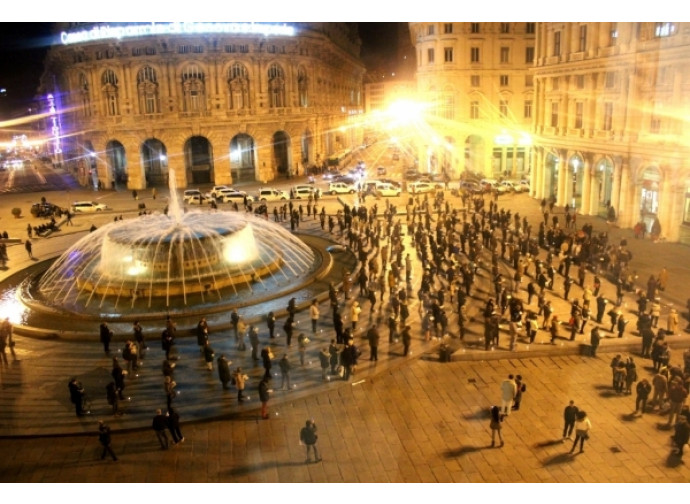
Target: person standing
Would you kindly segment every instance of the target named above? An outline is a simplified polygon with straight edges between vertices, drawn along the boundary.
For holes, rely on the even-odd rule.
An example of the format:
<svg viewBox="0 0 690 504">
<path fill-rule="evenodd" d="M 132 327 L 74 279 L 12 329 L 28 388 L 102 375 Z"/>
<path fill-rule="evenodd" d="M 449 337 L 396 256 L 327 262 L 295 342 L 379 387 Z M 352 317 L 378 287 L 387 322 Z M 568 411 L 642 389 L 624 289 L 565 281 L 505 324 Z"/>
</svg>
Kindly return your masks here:
<svg viewBox="0 0 690 504">
<path fill-rule="evenodd" d="M 102 322 L 100 325 L 100 341 L 102 342 L 105 354 L 108 355 L 110 354 L 109 347 L 112 336 L 112 333 L 109 328 L 107 322 Z"/>
<path fill-rule="evenodd" d="M 125 387 L 125 380 L 126 372 L 120 365 L 117 358 L 113 357 L 112 362 L 113 366 L 111 371 L 111 375 L 114 381 L 117 388 L 118 395 L 120 400 L 124 400 L 125 398 L 123 394 L 123 391 Z"/>
<path fill-rule="evenodd" d="M 229 389 L 228 384 L 232 378 L 230 370 L 230 366 L 231 362 L 226 358 L 224 354 L 222 354 L 217 358 L 218 370 L 219 378 L 221 382 L 224 389 Z"/>
<path fill-rule="evenodd" d="M 164 389 L 166 394 L 167 408 L 170 409 L 172 405 L 172 402 L 176 395 L 175 387 L 177 385 L 170 375 L 164 377 Z"/>
<path fill-rule="evenodd" d="M 261 408 L 261 415 L 263 419 L 269 419 L 268 410 L 268 403 L 270 395 L 270 390 L 268 384 L 268 379 L 265 375 L 260 382 L 258 386 L 259 399 L 260 399 L 262 405 Z"/>
<path fill-rule="evenodd" d="M 238 394 L 237 398 L 240 403 L 244 401 L 244 397 L 243 393 L 245 388 L 246 382 L 249 378 L 248 375 L 244 374 L 241 368 L 239 366 L 234 374 L 234 379 Z"/>
<path fill-rule="evenodd" d="M 513 410 L 519 410 L 522 398 L 522 394 L 526 392 L 526 386 L 521 375 L 517 375 L 515 379 L 516 388 L 516 392 L 513 406 L 512 407 Z"/>
<path fill-rule="evenodd" d="M 84 411 L 84 404 L 85 390 L 81 382 L 76 379 L 77 378 L 72 378 L 69 383 L 68 387 L 70 394 L 70 400 L 75 406 L 76 416 L 83 416 L 89 413 L 88 411 Z"/>
<path fill-rule="evenodd" d="M 310 316 L 312 327 L 312 334 L 316 334 L 318 322 L 320 316 L 320 312 L 317 299 L 313 299 L 310 308 Z"/>
<path fill-rule="evenodd" d="M 272 365 L 273 354 L 270 347 L 265 347 L 261 350 L 262 364 L 265 370 L 264 377 L 268 380 L 272 379 L 271 371 Z"/>
<path fill-rule="evenodd" d="M 506 416 L 508 416 L 513 404 L 517 391 L 517 387 L 516 383 L 514 379 L 514 375 L 509 374 L 508 378 L 504 380 L 501 384 L 501 396 L 502 400 L 501 405 L 501 413 Z"/>
<path fill-rule="evenodd" d="M 101 456 L 101 460 L 105 459 L 106 454 L 110 454 L 114 462 L 118 460 L 118 459 L 111 447 L 111 432 L 110 427 L 101 420 L 99 420 L 99 428 L 98 430 L 99 442 L 103 448 Z"/>
<path fill-rule="evenodd" d="M 259 347 L 260 343 L 258 329 L 255 325 L 251 325 L 249 329 L 249 340 L 252 351 L 252 360 L 257 361 L 259 360 Z"/>
<path fill-rule="evenodd" d="M 206 318 L 202 317 L 198 323 L 196 329 L 197 344 L 198 344 L 201 354 L 204 354 L 204 349 L 209 340 L 208 336 L 209 330 Z"/>
<path fill-rule="evenodd" d="M 336 340 L 331 340 L 331 342 L 328 349 L 330 361 L 331 374 L 335 375 L 337 371 L 337 367 L 339 362 L 339 350 L 337 345 Z"/>
<path fill-rule="evenodd" d="M 401 333 L 401 337 L 403 345 L 403 356 L 408 356 L 411 342 L 411 328 L 409 325 L 405 325 Z"/>
<path fill-rule="evenodd" d="M 681 458 L 682 458 L 685 445 L 690 441 L 690 424 L 686 416 L 681 416 L 677 422 L 674 427 L 674 434 L 672 437 L 674 444 L 676 448 L 676 454 Z"/>
<path fill-rule="evenodd" d="M 144 350 L 148 349 L 148 345 L 147 347 L 144 336 L 143 329 L 138 320 L 134 322 L 132 327 L 134 339 L 138 347 L 139 353 L 143 360 L 144 354 Z"/>
<path fill-rule="evenodd" d="M 592 330 L 590 334 L 590 340 L 591 356 L 596 358 L 596 353 L 598 348 L 600 344 L 600 337 L 599 328 L 595 326 Z"/>
<path fill-rule="evenodd" d="M 281 389 L 290 390 L 290 380 L 291 364 L 289 361 L 287 353 L 285 353 L 281 359 L 279 363 L 281 374 Z"/>
<path fill-rule="evenodd" d="M 317 427 L 313 419 L 306 420 L 306 424 L 300 431 L 300 442 L 305 445 L 306 451 L 306 458 L 305 463 L 311 463 L 311 452 L 313 449 L 315 462 L 319 462 L 322 460 L 318 452 L 317 444 L 318 436 L 316 433 Z"/>
<path fill-rule="evenodd" d="M 215 354 L 213 350 L 210 345 L 209 341 L 207 340 L 204 345 L 203 350 L 204 359 L 206 363 L 206 366 L 209 371 L 213 371 L 213 362 Z"/>
<path fill-rule="evenodd" d="M 591 429 L 591 423 L 585 411 L 583 410 L 579 410 L 576 415 L 575 428 L 576 436 L 572 447 L 569 453 L 573 453 L 579 440 L 580 443 L 580 448 L 579 453 L 584 453 L 584 444 L 585 440 L 589 439 L 589 433 Z"/>
<path fill-rule="evenodd" d="M 492 406 L 490 411 L 491 417 L 490 423 L 490 427 L 492 434 L 491 443 L 491 447 L 495 447 L 495 440 L 497 434 L 498 436 L 501 448 L 505 444 L 502 437 L 501 430 L 502 429 L 501 424 L 503 422 L 504 416 L 498 406 Z"/>
<path fill-rule="evenodd" d="M 577 417 L 579 409 L 575 404 L 573 400 L 570 400 L 568 405 L 565 408 L 563 413 L 564 421 L 564 426 L 563 431 L 562 442 L 564 442 L 566 438 L 569 439 L 571 438 Z"/>
<path fill-rule="evenodd" d="M 354 334 L 356 330 L 360 312 L 361 312 L 361 308 L 358 301 L 354 300 L 351 307 L 350 316 L 351 321 L 352 333 Z"/>
<path fill-rule="evenodd" d="M 668 315 L 667 324 L 667 335 L 674 335 L 677 333 L 679 320 L 677 311 L 675 308 L 671 308 Z"/>
<path fill-rule="evenodd" d="M 327 375 L 330 364 L 330 358 L 329 351 L 328 347 L 325 347 L 320 351 L 319 356 L 320 365 L 322 372 L 322 381 L 327 381 Z"/>
<path fill-rule="evenodd" d="M 303 333 L 299 333 L 297 340 L 298 342 L 298 350 L 300 361 L 300 365 L 303 366 L 305 365 L 305 361 L 307 345 L 310 341 L 308 337 Z"/>
<path fill-rule="evenodd" d="M 152 421 L 152 428 L 155 432 L 158 440 L 161 446 L 161 450 L 167 450 L 169 446 L 169 441 L 166 433 L 167 425 L 167 419 L 162 413 L 161 409 L 157 409 Z"/>
<path fill-rule="evenodd" d="M 33 259 L 34 257 L 32 253 L 32 243 L 28 238 L 25 242 L 25 248 L 27 252 L 30 259 Z"/>
<path fill-rule="evenodd" d="M 275 323 L 276 319 L 274 314 L 273 311 L 270 311 L 267 316 L 266 323 L 267 321 L 267 325 L 269 332 L 269 338 L 274 340 L 275 336 Z"/>
<path fill-rule="evenodd" d="M 377 353 L 380 337 L 377 329 L 375 325 L 372 325 L 367 333 L 367 337 L 369 345 L 370 351 L 370 361 L 377 361 L 378 357 Z"/>
<path fill-rule="evenodd" d="M 637 394 L 636 399 L 636 406 L 635 413 L 644 414 L 646 408 L 648 397 L 652 390 L 652 386 L 646 378 L 638 382 L 636 389 Z"/>
<path fill-rule="evenodd" d="M 286 335 L 286 342 L 287 346 L 291 346 L 291 341 L 295 324 L 294 321 L 294 317 L 291 313 L 286 319 L 284 324 L 283 329 Z"/>
</svg>

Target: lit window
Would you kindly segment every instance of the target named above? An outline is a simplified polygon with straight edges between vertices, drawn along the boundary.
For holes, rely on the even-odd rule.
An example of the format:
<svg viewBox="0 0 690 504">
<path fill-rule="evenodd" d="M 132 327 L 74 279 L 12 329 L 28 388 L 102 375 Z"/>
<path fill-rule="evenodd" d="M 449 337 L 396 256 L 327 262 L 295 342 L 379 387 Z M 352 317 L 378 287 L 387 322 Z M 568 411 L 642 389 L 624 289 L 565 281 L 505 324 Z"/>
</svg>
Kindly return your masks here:
<svg viewBox="0 0 690 504">
<path fill-rule="evenodd" d="M 668 37 L 676 33 L 676 27 L 674 23 L 663 22 L 665 23 L 655 23 L 655 37 Z"/>
</svg>

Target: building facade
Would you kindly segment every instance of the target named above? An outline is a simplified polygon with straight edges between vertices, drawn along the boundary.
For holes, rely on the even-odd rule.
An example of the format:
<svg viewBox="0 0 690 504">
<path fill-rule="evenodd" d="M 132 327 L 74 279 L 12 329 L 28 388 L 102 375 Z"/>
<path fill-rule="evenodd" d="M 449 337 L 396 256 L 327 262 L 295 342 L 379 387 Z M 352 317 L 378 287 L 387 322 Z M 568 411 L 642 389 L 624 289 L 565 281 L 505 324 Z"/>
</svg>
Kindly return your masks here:
<svg viewBox="0 0 690 504">
<path fill-rule="evenodd" d="M 537 37 L 537 57 L 533 71 L 536 90 L 534 129 L 536 149 L 535 168 L 532 172 L 532 195 L 537 198 L 554 197 L 558 205 L 570 204 L 586 215 L 607 214 L 610 206 L 614 208 L 620 227 L 631 227 L 642 221 L 650 231 L 653 220 L 658 219 L 663 238 L 677 242 L 683 225 L 690 224 L 690 124 L 687 119 L 690 112 L 690 23 L 638 23 L 539 23 Z"/>
<path fill-rule="evenodd" d="M 429 106 L 425 117 L 437 135 L 418 147 L 420 165 L 426 172 L 445 172 L 452 178 L 458 178 L 465 170 L 488 177 L 499 176 L 518 178 L 529 172 L 531 160 L 531 139 L 530 135 L 534 105 L 534 89 L 532 77 L 528 70 L 534 65 L 536 38 L 536 23 L 510 23 L 453 22 L 447 23 L 410 23 L 410 36 L 416 50 L 418 98 Z"/>
<path fill-rule="evenodd" d="M 102 25 L 79 23 L 56 25 L 56 36 L 61 40 L 49 50 L 41 88 L 59 111 L 61 145 L 53 150 L 60 157 L 58 161 L 74 170 L 83 185 L 137 189 L 167 184 L 170 169 L 175 171 L 178 188 L 204 183 L 225 184 L 246 180 L 267 182 L 284 175 L 303 173 L 305 168 L 323 163 L 330 155 L 361 144 L 361 131 L 343 132 L 343 126 L 356 123 L 351 118 L 363 112 L 362 81 L 365 70 L 359 59 L 360 42 L 355 23 L 293 23 L 286 25 L 243 23 L 166 23 L 142 25 Z"/>
</svg>

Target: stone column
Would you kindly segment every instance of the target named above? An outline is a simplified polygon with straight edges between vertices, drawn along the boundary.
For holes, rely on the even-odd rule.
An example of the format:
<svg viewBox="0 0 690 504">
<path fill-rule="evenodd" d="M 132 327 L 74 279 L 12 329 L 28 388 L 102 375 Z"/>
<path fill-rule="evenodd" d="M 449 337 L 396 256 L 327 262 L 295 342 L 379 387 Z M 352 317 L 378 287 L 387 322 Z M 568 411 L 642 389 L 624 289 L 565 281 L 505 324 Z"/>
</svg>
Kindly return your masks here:
<svg viewBox="0 0 690 504">
<path fill-rule="evenodd" d="M 579 212 L 584 215 L 590 215 L 590 201 L 592 194 L 592 181 L 593 177 L 591 172 L 592 168 L 591 163 L 591 158 L 587 156 L 584 156 L 583 161 L 584 165 L 583 167 L 582 190 L 581 188 L 582 193 Z"/>
<path fill-rule="evenodd" d="M 566 202 L 567 198 L 567 186 L 569 179 L 569 172 L 567 164 L 567 160 L 559 152 L 558 175 L 558 185 L 556 206 L 564 206 Z"/>
<path fill-rule="evenodd" d="M 142 190 L 146 188 L 146 182 L 143 164 L 141 161 L 140 154 L 136 141 L 132 140 L 124 142 L 127 176 L 127 188 L 131 190 Z"/>
<path fill-rule="evenodd" d="M 683 182 L 674 179 L 674 183 L 670 188 L 670 193 L 663 192 L 663 199 L 669 201 L 664 206 L 668 209 L 666 223 L 662 223 L 662 235 L 667 241 L 678 242 L 680 235 L 680 228 L 683 221 L 683 217 L 685 201 L 685 187 Z"/>
<path fill-rule="evenodd" d="M 537 198 L 542 198 L 543 190 L 543 172 L 544 168 L 543 163 L 543 154 L 542 156 L 543 149 L 540 148 L 536 149 L 532 148 L 533 161 L 531 165 L 530 176 L 530 196 Z"/>
<path fill-rule="evenodd" d="M 592 167 L 590 174 L 589 202 L 589 206 L 587 215 L 597 215 L 599 208 L 599 193 L 600 185 L 603 184 L 603 172 L 598 172 L 596 167 Z"/>
<path fill-rule="evenodd" d="M 628 163 L 624 163 L 621 170 L 620 189 L 620 193 L 618 207 L 615 207 L 618 215 L 618 223 L 619 227 L 624 228 L 632 227 L 637 216 L 637 212 L 628 204 L 634 199 L 632 193 L 635 189 L 633 184 L 630 183 L 630 167 Z"/>
<path fill-rule="evenodd" d="M 611 199 L 610 203 L 614 208 L 617 214 L 619 213 L 619 198 L 621 186 L 621 173 L 623 169 L 623 158 L 615 158 L 614 161 L 612 190 L 611 195 Z"/>
</svg>

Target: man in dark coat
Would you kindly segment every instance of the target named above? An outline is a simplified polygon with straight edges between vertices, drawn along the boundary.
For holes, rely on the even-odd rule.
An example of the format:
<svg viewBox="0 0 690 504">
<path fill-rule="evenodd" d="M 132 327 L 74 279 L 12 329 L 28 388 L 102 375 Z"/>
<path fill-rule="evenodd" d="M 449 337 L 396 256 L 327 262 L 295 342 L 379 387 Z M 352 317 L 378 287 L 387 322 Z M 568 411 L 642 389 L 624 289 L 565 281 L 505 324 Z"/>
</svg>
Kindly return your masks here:
<svg viewBox="0 0 690 504">
<path fill-rule="evenodd" d="M 88 413 L 83 410 L 83 407 L 85 391 L 81 383 L 76 378 L 72 378 L 68 385 L 69 390 L 70 394 L 70 400 L 75 406 L 76 416 L 82 416 Z"/>
<path fill-rule="evenodd" d="M 109 328 L 106 322 L 102 322 L 100 325 L 100 340 L 103 344 L 104 352 L 109 356 L 109 345 L 112 337 L 112 333 Z"/>
<path fill-rule="evenodd" d="M 377 352 L 379 341 L 379 334 L 377 329 L 375 325 L 372 325 L 370 329 L 368 330 L 367 335 L 369 345 L 370 349 L 370 361 L 378 361 Z"/>
</svg>

